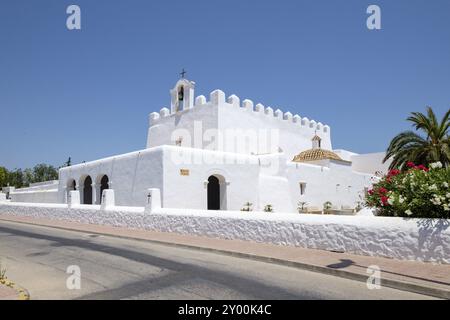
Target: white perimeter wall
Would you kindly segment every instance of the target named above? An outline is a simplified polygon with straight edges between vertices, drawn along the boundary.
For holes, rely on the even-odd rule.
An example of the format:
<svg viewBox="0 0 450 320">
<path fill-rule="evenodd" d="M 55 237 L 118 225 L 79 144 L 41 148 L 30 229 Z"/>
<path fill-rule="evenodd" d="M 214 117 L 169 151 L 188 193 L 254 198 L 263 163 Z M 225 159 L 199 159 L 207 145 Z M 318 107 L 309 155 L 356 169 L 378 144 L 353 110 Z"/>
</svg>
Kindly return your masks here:
<svg viewBox="0 0 450 320">
<path fill-rule="evenodd" d="M 161 209 L 152 213 L 144 211 L 144 208 L 127 208 L 115 207 L 111 210 L 105 211 L 86 206 L 81 206 L 69 209 L 64 205 L 41 205 L 0 203 L 0 214 L 73 221 L 78 222 L 186 234 L 228 239 L 236 239 L 302 247 L 316 249 L 342 251 L 362 255 L 381 256 L 399 259 L 429 261 L 444 263 L 450 263 L 450 233 L 449 220 L 417 219 L 408 219 L 389 217 L 376 217 L 360 216 L 356 217 L 288 214 L 277 214 L 250 212 L 219 212 L 192 210 Z"/>
<path fill-rule="evenodd" d="M 52 190 L 44 190 L 16 192 L 10 193 L 10 198 L 12 202 L 31 203 L 58 203 L 59 201 L 58 192 L 57 188 Z"/>
<path fill-rule="evenodd" d="M 41 203 L 59 203 L 58 192 L 58 180 L 53 180 L 44 182 L 31 184 L 29 187 L 17 189 L 14 189 L 10 194 L 11 201 L 16 202 Z"/>
</svg>

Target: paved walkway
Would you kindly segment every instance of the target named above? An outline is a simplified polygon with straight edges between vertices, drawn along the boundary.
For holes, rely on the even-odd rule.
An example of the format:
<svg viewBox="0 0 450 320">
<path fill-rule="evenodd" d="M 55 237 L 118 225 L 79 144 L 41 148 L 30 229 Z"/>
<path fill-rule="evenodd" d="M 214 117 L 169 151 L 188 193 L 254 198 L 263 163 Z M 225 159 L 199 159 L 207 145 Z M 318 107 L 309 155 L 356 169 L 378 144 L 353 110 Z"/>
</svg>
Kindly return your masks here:
<svg viewBox="0 0 450 320">
<path fill-rule="evenodd" d="M 381 271 L 382 285 L 419 293 L 450 299 L 450 265 L 446 265 L 411 261 L 397 260 L 379 257 L 372 257 L 287 246 L 282 246 L 236 240 L 228 240 L 186 235 L 138 230 L 108 226 L 84 224 L 66 221 L 13 216 L 1 214 L 0 219 L 10 221 L 61 228 L 71 230 L 137 239 L 185 247 L 193 247 L 205 250 L 218 252 L 226 254 L 297 267 L 362 281 L 366 281 L 368 277 L 367 268 L 374 265 L 379 267 Z"/>
</svg>

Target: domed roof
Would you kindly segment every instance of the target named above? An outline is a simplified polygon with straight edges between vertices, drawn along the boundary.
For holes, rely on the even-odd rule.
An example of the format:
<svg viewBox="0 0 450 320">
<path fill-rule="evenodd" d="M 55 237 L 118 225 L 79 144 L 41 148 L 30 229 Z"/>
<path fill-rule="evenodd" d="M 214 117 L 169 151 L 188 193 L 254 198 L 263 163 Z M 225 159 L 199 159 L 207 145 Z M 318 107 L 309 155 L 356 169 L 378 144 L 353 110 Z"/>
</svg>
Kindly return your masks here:
<svg viewBox="0 0 450 320">
<path fill-rule="evenodd" d="M 302 152 L 294 157 L 292 161 L 295 162 L 304 162 L 322 160 L 328 159 L 331 160 L 335 160 L 344 161 L 337 154 L 331 151 L 322 149 L 320 148 L 314 148 Z"/>
</svg>

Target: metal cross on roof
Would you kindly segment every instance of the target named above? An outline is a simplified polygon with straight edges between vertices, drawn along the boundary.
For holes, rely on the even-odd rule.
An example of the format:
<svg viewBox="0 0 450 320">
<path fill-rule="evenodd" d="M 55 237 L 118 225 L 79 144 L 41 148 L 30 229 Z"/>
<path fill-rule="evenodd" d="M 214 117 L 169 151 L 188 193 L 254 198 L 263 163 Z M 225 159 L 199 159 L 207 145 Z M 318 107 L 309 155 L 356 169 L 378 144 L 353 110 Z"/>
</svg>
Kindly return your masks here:
<svg viewBox="0 0 450 320">
<path fill-rule="evenodd" d="M 180 72 L 180 74 L 182 78 L 185 78 L 185 74 L 187 73 L 183 67 L 181 74 Z"/>
</svg>

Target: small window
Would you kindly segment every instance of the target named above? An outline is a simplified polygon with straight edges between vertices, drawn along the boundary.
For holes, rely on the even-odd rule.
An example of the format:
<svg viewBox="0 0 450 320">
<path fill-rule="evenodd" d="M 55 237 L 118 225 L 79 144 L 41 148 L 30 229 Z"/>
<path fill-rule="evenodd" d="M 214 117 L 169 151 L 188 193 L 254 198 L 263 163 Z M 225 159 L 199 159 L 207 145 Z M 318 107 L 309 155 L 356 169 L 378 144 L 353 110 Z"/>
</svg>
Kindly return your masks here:
<svg viewBox="0 0 450 320">
<path fill-rule="evenodd" d="M 306 183 L 299 183 L 300 189 L 300 195 L 304 195 L 306 191 Z"/>
</svg>

